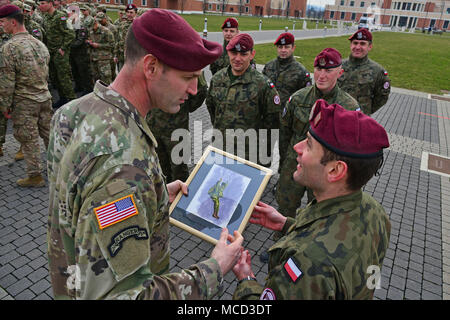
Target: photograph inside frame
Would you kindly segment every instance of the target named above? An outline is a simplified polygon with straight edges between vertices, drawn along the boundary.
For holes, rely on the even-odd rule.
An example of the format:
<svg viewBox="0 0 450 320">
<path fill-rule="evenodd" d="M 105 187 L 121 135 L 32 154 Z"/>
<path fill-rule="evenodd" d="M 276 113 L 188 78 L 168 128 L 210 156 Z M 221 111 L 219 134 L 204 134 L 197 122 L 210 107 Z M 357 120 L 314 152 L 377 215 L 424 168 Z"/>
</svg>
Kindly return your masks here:
<svg viewBox="0 0 450 320">
<path fill-rule="evenodd" d="M 189 188 L 189 195 L 185 196 L 180 192 L 170 207 L 170 222 L 174 225 L 183 229 L 215 245 L 220 237 L 221 229 L 226 227 L 231 235 L 236 230 L 242 233 L 249 219 L 254 206 L 259 200 L 272 174 L 272 170 L 225 152 L 209 145 L 200 160 L 190 175 L 186 182 Z"/>
</svg>

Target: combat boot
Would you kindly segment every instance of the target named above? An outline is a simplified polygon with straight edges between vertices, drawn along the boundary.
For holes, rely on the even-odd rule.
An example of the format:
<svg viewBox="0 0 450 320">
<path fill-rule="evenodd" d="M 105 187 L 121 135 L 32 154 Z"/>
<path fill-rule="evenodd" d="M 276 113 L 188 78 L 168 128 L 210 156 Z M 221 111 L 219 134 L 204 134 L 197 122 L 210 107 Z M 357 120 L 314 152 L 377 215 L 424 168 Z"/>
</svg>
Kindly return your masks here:
<svg viewBox="0 0 450 320">
<path fill-rule="evenodd" d="M 1 145 L 0 147 L 0 157 L 2 157 L 4 155 L 3 150 Z"/>
<path fill-rule="evenodd" d="M 26 178 L 17 180 L 16 182 L 19 186 L 24 187 L 41 187 L 45 186 L 45 181 L 41 175 L 37 175 L 37 176 L 28 177 Z"/>
<path fill-rule="evenodd" d="M 15 161 L 19 161 L 24 159 L 24 155 L 22 151 L 22 146 L 21 146 L 17 153 L 15 155 Z"/>
</svg>

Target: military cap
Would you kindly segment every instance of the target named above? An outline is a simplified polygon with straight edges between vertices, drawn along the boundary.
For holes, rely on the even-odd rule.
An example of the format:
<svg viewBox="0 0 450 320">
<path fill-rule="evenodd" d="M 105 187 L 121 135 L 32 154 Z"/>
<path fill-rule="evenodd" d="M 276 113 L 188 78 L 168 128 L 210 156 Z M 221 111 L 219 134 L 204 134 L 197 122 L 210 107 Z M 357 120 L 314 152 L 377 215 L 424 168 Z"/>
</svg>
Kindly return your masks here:
<svg viewBox="0 0 450 320">
<path fill-rule="evenodd" d="M 104 19 L 105 17 L 106 19 L 106 14 L 103 12 L 98 12 L 95 18 L 97 21 L 100 21 Z"/>
<path fill-rule="evenodd" d="M 280 34 L 274 43 L 274 45 L 284 45 L 293 44 L 295 41 L 294 35 L 288 32 L 283 32 L 285 33 Z"/>
<path fill-rule="evenodd" d="M 238 23 L 237 19 L 233 18 L 227 18 L 223 23 L 221 28 L 223 29 L 226 28 L 238 28 Z"/>
<path fill-rule="evenodd" d="M 137 6 L 134 4 L 128 4 L 126 7 L 125 11 L 129 10 L 133 10 L 137 11 Z"/>
<path fill-rule="evenodd" d="M 24 3 L 27 4 L 33 8 L 37 7 L 36 6 L 36 2 L 32 0 L 25 0 Z"/>
<path fill-rule="evenodd" d="M 359 40 L 372 41 L 372 35 L 370 31 L 366 28 L 362 28 L 358 30 L 352 35 L 352 36 L 347 39 L 351 41 L 354 40 Z"/>
<path fill-rule="evenodd" d="M 145 12 L 142 16 L 134 19 L 131 28 L 139 44 L 150 53 L 169 66 L 182 71 L 196 71 L 202 69 L 216 60 L 222 54 L 222 46 L 218 43 L 202 39 L 198 33 L 180 16 L 168 10 L 154 8 Z M 166 27 L 161 28 L 162 24 Z"/>
<path fill-rule="evenodd" d="M 23 10 L 26 11 L 30 12 L 32 11 L 32 7 L 29 5 L 25 3 L 24 5 L 23 3 Z"/>
<path fill-rule="evenodd" d="M 329 105 L 324 99 L 319 99 L 315 103 L 311 111 L 309 120 L 310 126 L 309 132 L 314 138 L 326 148 L 340 155 L 353 158 L 374 158 L 383 155 L 383 149 L 389 147 L 389 143 L 388 136 L 385 129 L 376 121 L 371 117 L 359 111 L 350 111 L 337 104 Z"/>
<path fill-rule="evenodd" d="M 79 7 L 81 11 L 88 10 L 90 11 L 91 9 L 90 10 L 89 6 L 83 4 L 79 6 Z"/>
<path fill-rule="evenodd" d="M 232 39 L 228 44 L 226 48 L 227 51 L 230 51 L 245 52 L 253 49 L 253 40 L 250 35 L 245 33 L 241 33 L 232 38 Z"/>
<path fill-rule="evenodd" d="M 23 9 L 23 2 L 21 1 L 16 0 L 16 1 L 11 2 L 11 4 L 16 6 L 20 8 L 21 9 Z"/>
<path fill-rule="evenodd" d="M 338 50 L 337 50 L 333 48 L 327 48 L 321 51 L 316 57 L 314 61 L 314 67 L 318 67 L 324 69 L 336 68 L 342 64 L 342 57 Z"/>
<path fill-rule="evenodd" d="M 21 9 L 17 6 L 12 4 L 8 4 L 3 6 L 0 8 L 0 18 L 5 18 L 17 13 L 21 12 Z"/>
</svg>

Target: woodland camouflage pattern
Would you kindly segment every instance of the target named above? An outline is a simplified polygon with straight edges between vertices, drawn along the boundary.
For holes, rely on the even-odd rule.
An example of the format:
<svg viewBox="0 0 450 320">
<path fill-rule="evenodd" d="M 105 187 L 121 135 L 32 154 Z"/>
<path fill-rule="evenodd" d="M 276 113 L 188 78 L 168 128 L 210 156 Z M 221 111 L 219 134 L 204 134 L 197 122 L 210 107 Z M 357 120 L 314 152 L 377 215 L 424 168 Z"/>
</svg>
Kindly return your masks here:
<svg viewBox="0 0 450 320">
<path fill-rule="evenodd" d="M 307 69 L 292 56 L 288 57 L 290 58 L 282 59 L 278 57 L 267 63 L 264 67 L 262 73 L 268 77 L 275 85 L 280 95 L 281 101 L 281 106 L 284 107 L 290 96 L 298 90 L 311 85 L 311 78 Z"/>
<path fill-rule="evenodd" d="M 48 156 L 48 172 L 50 193 L 48 231 L 48 252 L 51 280 L 56 299 L 204 299 L 211 298 L 219 292 L 222 276 L 218 262 L 212 258 L 194 265 L 176 274 L 166 274 L 169 269 L 169 232 L 168 195 L 156 154 L 156 141 L 145 120 L 132 105 L 117 93 L 97 82 L 93 92 L 69 103 L 58 110 L 53 117 Z M 93 208 L 110 203 L 128 195 L 132 196 L 137 208 L 138 214 L 101 229 Z"/>
<path fill-rule="evenodd" d="M 306 208 L 298 210 L 296 218 L 289 218 L 284 228 L 285 235 L 269 249 L 269 275 L 263 288 L 255 281 L 244 281 L 237 286 L 233 299 L 259 299 L 264 288 L 270 288 L 274 292 L 276 299 L 337 299 L 373 299 L 374 290 L 367 286 L 368 278 L 373 274 L 367 270 L 371 265 L 381 267 L 389 242 L 391 226 L 388 218 L 382 206 L 369 195 L 360 190 L 349 195 L 323 201 L 318 203 L 314 200 Z M 290 257 L 303 274 L 294 283 L 284 266 Z"/>
<path fill-rule="evenodd" d="M 279 127 L 279 116 L 281 108 L 280 98 L 276 89 L 269 79 L 250 66 L 248 68 L 242 76 L 230 78 L 231 70 L 231 65 L 228 68 L 220 70 L 211 80 L 206 102 L 207 107 L 210 114 L 213 127 L 221 131 L 223 138 L 223 146 L 216 145 L 218 148 L 226 150 L 227 143 L 226 134 L 226 129 L 241 129 L 245 132 L 249 129 L 267 129 L 270 138 L 270 129 L 275 129 Z M 249 139 L 245 140 L 245 159 L 257 162 L 251 157 L 250 159 Z M 258 134 L 258 150 L 266 141 L 260 141 Z M 235 151 L 230 153 L 237 154 L 237 144 L 235 140 Z"/>
<path fill-rule="evenodd" d="M 188 167 L 186 163 L 182 163 L 177 165 L 172 162 L 171 153 L 173 148 L 181 142 L 177 141 L 172 141 L 171 138 L 172 132 L 177 129 L 181 128 L 189 130 L 189 113 L 193 112 L 199 108 L 203 103 L 206 97 L 208 88 L 206 80 L 203 73 L 198 80 L 197 89 L 197 93 L 195 96 L 189 95 L 189 98 L 184 103 L 180 105 L 180 111 L 174 114 L 166 113 L 158 109 L 152 109 L 147 116 L 146 121 L 157 139 L 158 146 L 156 150 L 158 155 L 160 164 L 167 181 L 170 182 L 178 179 L 182 181 L 186 181 L 189 175 Z"/>
<path fill-rule="evenodd" d="M 113 57 L 113 51 L 114 35 L 108 28 L 103 26 L 98 22 L 97 25 L 97 29 L 91 28 L 89 31 L 89 39 L 98 45 L 97 49 L 89 45 L 89 52 L 91 57 L 91 61 L 93 78 L 99 80 L 103 81 L 104 83 L 109 84 L 112 82 L 112 75 L 111 64 L 110 62 Z"/>
<path fill-rule="evenodd" d="M 294 145 L 306 138 L 306 134 L 309 128 L 309 118 L 312 107 L 317 99 L 324 99 L 330 104 L 336 103 L 348 110 L 357 110 L 359 107 L 357 102 L 348 94 L 343 91 L 336 85 L 331 92 L 325 95 L 314 85 L 309 87 L 303 88 L 292 95 L 281 115 L 280 120 L 280 174 L 277 186 L 276 195 L 276 199 L 279 206 L 279 212 L 286 216 L 294 217 L 296 210 L 300 207 L 302 198 L 306 189 L 304 186 L 300 185 L 293 180 L 292 174 L 296 169 L 297 163 L 296 159 L 297 155 L 293 148 Z"/>
<path fill-rule="evenodd" d="M 382 66 L 367 57 L 360 59 L 356 59 L 351 56 L 347 59 L 342 62 L 343 74 L 338 80 L 339 87 L 348 93 L 357 100 L 363 113 L 370 115 L 374 113 L 384 105 L 388 100 L 391 88 L 388 74 Z"/>
</svg>

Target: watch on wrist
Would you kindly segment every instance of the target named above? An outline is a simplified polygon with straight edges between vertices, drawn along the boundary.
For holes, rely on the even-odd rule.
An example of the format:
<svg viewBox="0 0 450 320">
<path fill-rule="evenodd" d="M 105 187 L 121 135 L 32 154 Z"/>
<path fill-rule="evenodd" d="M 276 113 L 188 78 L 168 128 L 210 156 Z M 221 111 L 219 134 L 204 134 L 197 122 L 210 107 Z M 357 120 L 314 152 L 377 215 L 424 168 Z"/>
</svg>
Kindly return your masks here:
<svg viewBox="0 0 450 320">
<path fill-rule="evenodd" d="M 238 282 L 238 284 L 239 284 L 245 281 L 249 281 L 252 280 L 257 281 L 257 279 L 253 277 L 249 276 L 245 277 Z"/>
</svg>

